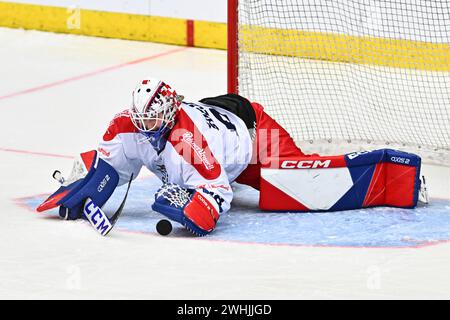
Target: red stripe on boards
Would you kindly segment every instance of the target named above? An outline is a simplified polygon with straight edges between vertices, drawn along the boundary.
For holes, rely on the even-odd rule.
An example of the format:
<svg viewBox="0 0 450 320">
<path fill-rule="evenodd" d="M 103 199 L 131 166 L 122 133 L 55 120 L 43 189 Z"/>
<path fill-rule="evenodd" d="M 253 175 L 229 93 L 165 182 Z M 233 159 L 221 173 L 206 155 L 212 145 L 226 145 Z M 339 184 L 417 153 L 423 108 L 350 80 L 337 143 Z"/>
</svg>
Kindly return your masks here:
<svg viewBox="0 0 450 320">
<path fill-rule="evenodd" d="M 192 47 L 195 45 L 194 34 L 194 21 L 192 20 L 187 20 L 187 46 Z"/>
</svg>

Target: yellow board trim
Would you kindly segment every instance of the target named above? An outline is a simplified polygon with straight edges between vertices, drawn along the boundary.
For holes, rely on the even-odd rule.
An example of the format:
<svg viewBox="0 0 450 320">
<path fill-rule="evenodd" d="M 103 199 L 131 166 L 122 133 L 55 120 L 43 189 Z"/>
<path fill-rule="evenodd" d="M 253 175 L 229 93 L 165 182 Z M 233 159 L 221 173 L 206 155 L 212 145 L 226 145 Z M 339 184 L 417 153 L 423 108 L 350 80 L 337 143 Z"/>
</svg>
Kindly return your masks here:
<svg viewBox="0 0 450 320">
<path fill-rule="evenodd" d="M 97 11 L 81 9 L 79 11 L 67 8 L 3 2 L 0 2 L 0 26 L 15 28 L 31 29 L 54 32 L 123 39 L 156 42 L 179 45 L 186 45 L 187 38 L 186 27 L 186 20 L 182 19 L 130 14 Z"/>
<path fill-rule="evenodd" d="M 31 29 L 45 31 L 122 39 L 155 42 L 178 45 L 187 45 L 187 19 L 182 19 L 142 15 L 96 11 L 83 9 L 76 10 L 69 8 L 14 3 L 0 2 L 0 26 L 15 28 Z M 199 21 L 194 21 L 194 45 L 198 47 L 226 49 L 227 45 L 227 28 L 226 23 Z"/>
<path fill-rule="evenodd" d="M 194 42 L 195 46 L 207 48 L 211 48 L 227 50 L 227 24 L 223 23 L 210 22 L 202 21 L 194 21 Z"/>
<path fill-rule="evenodd" d="M 241 26 L 239 35 L 241 51 L 332 61 L 434 71 L 450 71 L 450 45 L 445 43 L 435 43 L 381 38 L 364 36 L 364 37 L 309 31 Z M 4 2 L 0 2 L 0 26 L 93 36 L 164 43 L 178 45 L 187 45 L 187 20 L 183 19 L 97 11 L 81 9 L 78 11 L 67 8 Z M 208 48 L 227 49 L 227 25 L 223 23 L 200 21 L 194 21 L 194 46 Z"/>
<path fill-rule="evenodd" d="M 239 38 L 241 52 L 247 52 L 287 56 L 329 61 L 382 66 L 433 71 L 450 71 L 450 45 L 446 43 L 434 43 L 406 40 L 389 39 L 364 36 L 364 37 L 318 32 L 314 32 L 286 29 L 274 29 L 250 26 L 241 26 Z"/>
</svg>

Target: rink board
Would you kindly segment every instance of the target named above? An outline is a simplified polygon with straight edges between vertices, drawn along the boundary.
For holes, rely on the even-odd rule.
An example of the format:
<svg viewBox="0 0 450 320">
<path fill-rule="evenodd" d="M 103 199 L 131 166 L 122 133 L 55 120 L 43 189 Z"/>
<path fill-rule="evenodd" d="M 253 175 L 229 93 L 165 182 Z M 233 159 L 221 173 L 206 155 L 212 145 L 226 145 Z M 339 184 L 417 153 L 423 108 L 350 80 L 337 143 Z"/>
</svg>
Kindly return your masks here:
<svg viewBox="0 0 450 320">
<path fill-rule="evenodd" d="M 222 216 L 214 233 L 198 241 L 225 241 L 273 245 L 315 246 L 320 247 L 357 247 L 390 248 L 421 247 L 450 241 L 450 200 L 442 199 L 433 199 L 429 205 L 421 205 L 414 209 L 404 209 L 383 207 L 348 211 L 309 213 L 269 213 L 258 210 L 258 192 L 250 188 L 234 184 L 235 196 L 231 211 Z M 161 183 L 154 177 L 150 178 L 138 180 L 132 184 L 124 212 L 110 236 L 117 232 L 135 232 L 156 235 L 155 225 L 163 216 L 151 210 L 153 195 Z M 112 214 L 120 204 L 126 187 L 119 187 L 104 209 L 108 214 Z M 19 202 L 33 210 L 46 197 L 42 196 L 23 198 Z M 174 230 L 169 237 L 192 237 L 183 227 L 174 223 Z M 50 210 L 48 214 L 57 215 L 57 210 Z M 87 222 L 85 227 L 90 227 Z"/>
</svg>

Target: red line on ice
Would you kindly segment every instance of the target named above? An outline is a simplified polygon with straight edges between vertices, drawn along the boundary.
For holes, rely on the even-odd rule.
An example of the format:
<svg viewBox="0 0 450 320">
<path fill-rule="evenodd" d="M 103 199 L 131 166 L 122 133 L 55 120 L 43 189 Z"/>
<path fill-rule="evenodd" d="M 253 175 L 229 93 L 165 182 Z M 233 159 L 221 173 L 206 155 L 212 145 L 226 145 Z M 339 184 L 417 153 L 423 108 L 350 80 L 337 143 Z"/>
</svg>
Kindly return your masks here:
<svg viewBox="0 0 450 320">
<path fill-rule="evenodd" d="M 75 157 L 73 156 L 63 155 L 50 153 L 40 152 L 35 152 L 31 151 L 14 149 L 6 148 L 1 148 L 0 146 L 0 151 L 7 152 L 18 153 L 22 154 L 35 155 L 44 156 L 61 158 L 72 159 Z"/>
<path fill-rule="evenodd" d="M 131 61 L 97 70 L 76 76 L 46 84 L 16 92 L 5 95 L 0 97 L 0 101 L 8 99 L 14 97 L 43 90 L 75 81 L 83 79 L 97 75 L 103 73 L 115 70 L 132 65 L 137 64 L 172 54 L 182 51 L 186 50 L 188 47 L 181 47 L 183 48 L 178 48 L 150 56 Z"/>
</svg>

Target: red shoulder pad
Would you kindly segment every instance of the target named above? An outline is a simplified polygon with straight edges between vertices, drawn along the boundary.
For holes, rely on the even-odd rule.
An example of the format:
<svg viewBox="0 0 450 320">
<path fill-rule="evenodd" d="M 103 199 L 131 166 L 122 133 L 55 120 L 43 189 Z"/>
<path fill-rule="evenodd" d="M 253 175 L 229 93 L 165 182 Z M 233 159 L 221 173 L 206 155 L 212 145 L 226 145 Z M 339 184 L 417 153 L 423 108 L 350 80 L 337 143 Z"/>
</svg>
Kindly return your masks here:
<svg viewBox="0 0 450 320">
<path fill-rule="evenodd" d="M 129 111 L 125 110 L 120 113 L 116 114 L 113 120 L 111 121 L 107 130 L 103 136 L 103 141 L 110 141 L 114 139 L 118 134 L 123 133 L 138 133 L 139 131 L 134 125 L 130 117 Z"/>
</svg>

